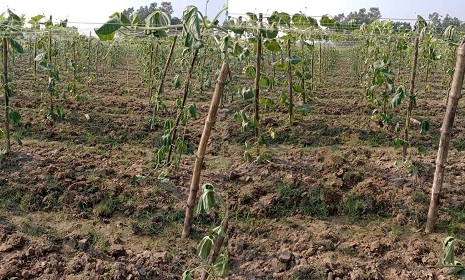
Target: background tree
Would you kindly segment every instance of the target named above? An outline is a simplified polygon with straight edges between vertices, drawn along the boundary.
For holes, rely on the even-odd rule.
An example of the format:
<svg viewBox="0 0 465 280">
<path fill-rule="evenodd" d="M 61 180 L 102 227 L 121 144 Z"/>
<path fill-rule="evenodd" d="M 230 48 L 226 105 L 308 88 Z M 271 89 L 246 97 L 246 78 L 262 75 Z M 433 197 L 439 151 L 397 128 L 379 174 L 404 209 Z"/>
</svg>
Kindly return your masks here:
<svg viewBox="0 0 465 280">
<path fill-rule="evenodd" d="M 357 13 L 357 11 L 351 12 L 346 17 L 344 13 L 339 14 L 334 17 L 334 20 L 342 24 L 343 26 L 348 25 L 349 21 L 353 20 L 357 23 L 355 24 L 360 25 L 364 23 L 369 24 L 381 18 L 381 13 L 378 7 L 371 7 L 368 12 L 365 8 L 361 8 Z"/>
<path fill-rule="evenodd" d="M 395 31 L 399 31 L 400 29 L 407 30 L 412 30 L 412 28 L 411 23 L 407 22 L 403 22 L 397 21 L 393 23 L 393 28 Z"/>
<path fill-rule="evenodd" d="M 129 19 L 130 18 L 135 14 L 139 15 L 140 18 L 142 22 L 145 22 L 146 17 L 155 11 L 160 11 L 164 12 L 170 16 L 171 20 L 171 24 L 178 24 L 182 21 L 177 17 L 172 17 L 174 10 L 172 6 L 171 2 L 164 1 L 163 3 L 162 1 L 159 7 L 157 2 L 150 3 L 149 6 L 140 6 L 136 11 L 134 7 L 128 8 L 123 10 L 122 14 L 126 15 Z"/>
<path fill-rule="evenodd" d="M 433 14 L 429 14 L 429 17 L 430 25 L 435 29 L 436 33 L 441 33 L 445 30 L 444 29 L 451 25 L 457 27 L 457 29 L 461 31 L 465 31 L 465 23 L 462 23 L 461 20 L 456 17 L 452 17 L 448 14 L 447 13 L 444 17 L 438 13 L 436 12 L 431 13 Z"/>
</svg>

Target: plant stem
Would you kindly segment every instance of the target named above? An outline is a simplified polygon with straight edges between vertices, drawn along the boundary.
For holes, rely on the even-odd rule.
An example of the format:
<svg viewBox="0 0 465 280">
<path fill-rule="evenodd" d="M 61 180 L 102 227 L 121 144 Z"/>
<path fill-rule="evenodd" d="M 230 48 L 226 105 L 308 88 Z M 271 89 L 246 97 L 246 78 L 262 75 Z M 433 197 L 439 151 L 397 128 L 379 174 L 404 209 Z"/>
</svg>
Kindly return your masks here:
<svg viewBox="0 0 465 280">
<path fill-rule="evenodd" d="M 409 99 L 409 103 L 407 111 L 406 120 L 404 129 L 403 150 L 402 157 L 403 155 L 403 161 L 405 162 L 407 158 L 407 148 L 409 140 L 409 136 L 408 134 L 410 123 L 411 114 L 412 112 L 414 103 L 412 99 L 414 94 L 414 90 L 416 73 L 418 54 L 418 53 L 419 37 L 415 38 L 414 49 L 413 65 L 412 70 L 410 82 Z"/>
<path fill-rule="evenodd" d="M 222 247 L 225 240 L 225 236 L 218 236 L 215 240 L 214 246 L 211 255 L 210 255 L 208 260 L 208 264 L 211 265 L 215 262 L 217 257 L 218 257 Z M 229 221 L 228 218 L 228 212 L 226 208 L 225 218 L 222 221 L 221 226 L 224 232 L 227 232 L 228 228 Z M 208 273 L 204 270 L 201 278 L 202 280 L 206 280 L 208 276 Z"/>
</svg>

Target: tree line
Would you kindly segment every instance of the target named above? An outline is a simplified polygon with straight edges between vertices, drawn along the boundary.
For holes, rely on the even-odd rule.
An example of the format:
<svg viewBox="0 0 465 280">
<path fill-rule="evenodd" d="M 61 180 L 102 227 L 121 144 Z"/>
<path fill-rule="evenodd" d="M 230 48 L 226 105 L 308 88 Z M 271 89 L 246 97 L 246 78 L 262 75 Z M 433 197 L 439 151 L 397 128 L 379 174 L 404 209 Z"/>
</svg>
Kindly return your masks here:
<svg viewBox="0 0 465 280">
<path fill-rule="evenodd" d="M 134 7 L 128 8 L 123 10 L 122 14 L 123 14 L 129 18 L 137 14 L 143 23 L 145 21 L 146 17 L 155 11 L 159 10 L 169 15 L 171 19 L 171 24 L 175 25 L 176 24 L 180 24 L 182 20 L 177 17 L 171 17 L 174 12 L 171 2 L 168 2 L 164 1 L 162 2 L 161 2 L 159 7 L 157 2 L 152 3 L 147 6 L 140 6 L 136 11 Z"/>
<path fill-rule="evenodd" d="M 372 7 L 368 9 L 362 8 L 357 11 L 350 12 L 347 16 L 343 13 L 337 15 L 333 18 L 336 24 L 343 28 L 353 26 L 359 26 L 364 23 L 369 24 L 373 22 L 382 18 L 381 12 L 378 7 Z M 465 24 L 461 20 L 456 17 L 453 17 L 448 14 L 443 16 L 436 12 L 429 14 L 430 25 L 435 28 L 436 32 L 440 33 L 446 28 L 451 25 L 456 27 L 460 31 L 465 31 Z M 411 22 L 394 21 L 394 31 L 401 27 L 405 29 L 412 29 Z"/>
</svg>

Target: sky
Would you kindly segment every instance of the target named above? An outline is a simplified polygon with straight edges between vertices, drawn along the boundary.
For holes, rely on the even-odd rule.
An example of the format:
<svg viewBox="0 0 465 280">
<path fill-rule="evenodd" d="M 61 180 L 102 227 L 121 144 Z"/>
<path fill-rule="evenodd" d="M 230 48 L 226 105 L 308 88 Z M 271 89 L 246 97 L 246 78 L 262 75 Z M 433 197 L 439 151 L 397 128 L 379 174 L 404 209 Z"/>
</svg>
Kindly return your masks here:
<svg viewBox="0 0 465 280">
<path fill-rule="evenodd" d="M 155 1 L 159 5 L 164 1 L 171 2 L 174 10 L 173 16 L 181 17 L 184 8 L 189 5 L 195 5 L 204 15 L 207 2 L 208 1 L 207 12 L 209 18 L 213 18 L 221 9 L 226 2 L 226 0 L 155 0 L 97 0 L 83 0 L 75 1 L 66 0 L 56 1 L 44 0 L 40 1 L 34 0 L 0 0 L 0 14 L 4 12 L 9 8 L 19 15 L 25 14 L 27 19 L 43 13 L 48 19 L 51 14 L 54 22 L 58 22 L 62 20 L 68 19 L 69 25 L 78 27 L 81 33 L 87 34 L 100 26 L 107 21 L 109 16 L 115 12 L 121 12 L 127 8 L 133 7 L 137 10 L 141 6 L 148 6 Z"/>
<path fill-rule="evenodd" d="M 367 12 L 370 7 L 378 7 L 383 18 L 396 20 L 397 19 L 416 19 L 417 15 L 420 15 L 427 20 L 430 13 L 437 12 L 444 17 L 447 14 L 465 21 L 465 6 L 463 0 L 370 0 L 327 0 L 321 1 L 306 0 L 308 1 L 290 0 L 279 1 L 271 0 L 229 0 L 228 7 L 230 16 L 236 17 L 240 14 L 245 14 L 246 12 L 261 13 L 265 16 L 270 14 L 274 11 L 292 13 L 303 12 L 308 16 L 316 17 L 328 14 L 333 16 L 342 13 L 346 15 L 353 11 L 357 11 L 361 8 L 367 8 Z"/>
</svg>

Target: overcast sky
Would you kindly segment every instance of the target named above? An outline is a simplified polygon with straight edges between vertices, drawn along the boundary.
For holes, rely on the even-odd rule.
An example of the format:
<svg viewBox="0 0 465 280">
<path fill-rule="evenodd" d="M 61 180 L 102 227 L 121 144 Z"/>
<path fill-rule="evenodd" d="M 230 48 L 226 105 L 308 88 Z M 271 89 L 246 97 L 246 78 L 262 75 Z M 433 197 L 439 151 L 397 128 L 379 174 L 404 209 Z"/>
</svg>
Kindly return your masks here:
<svg viewBox="0 0 465 280">
<path fill-rule="evenodd" d="M 270 14 L 275 11 L 291 13 L 295 13 L 300 11 L 305 12 L 307 16 L 320 16 L 325 14 L 334 15 L 341 13 L 347 15 L 353 11 L 357 11 L 361 8 L 379 7 L 383 18 L 398 19 L 416 19 L 417 13 L 427 20 L 430 13 L 436 12 L 444 16 L 448 14 L 461 20 L 465 20 L 465 2 L 462 0 L 369 0 L 321 0 L 317 1 L 309 0 L 305 1 L 297 0 L 282 0 L 278 1 L 272 0 L 229 0 L 229 15 L 234 16 L 248 12 L 262 13 L 265 15 Z"/>
<path fill-rule="evenodd" d="M 54 22 L 61 20 L 68 19 L 70 26 L 77 26 L 81 32 L 86 33 L 93 30 L 93 28 L 98 27 L 107 20 L 109 16 L 115 12 L 121 12 L 127 8 L 133 7 L 136 9 L 142 6 L 148 6 L 154 2 L 158 3 L 158 7 L 164 1 L 171 2 L 174 10 L 174 16 L 181 18 L 183 10 L 187 5 L 195 5 L 203 14 L 208 0 L 172 0 L 174 1 L 164 0 L 157 1 L 149 0 L 114 0 L 110 1 L 94 0 L 86 0 L 72 1 L 68 0 L 54 1 L 44 0 L 40 1 L 36 0 L 0 0 L 0 13 L 6 12 L 8 7 L 19 15 L 25 14 L 27 18 L 40 14 L 44 14 L 47 18 L 52 14 Z M 208 17 L 213 18 L 226 2 L 226 0 L 210 0 L 208 4 Z M 90 23 L 98 23 L 96 24 L 88 24 Z"/>
<path fill-rule="evenodd" d="M 234 16 L 248 12 L 270 14 L 274 11 L 283 11 L 289 13 L 304 12 L 309 16 L 317 17 L 326 14 L 335 15 L 341 13 L 348 14 L 352 11 L 357 11 L 361 8 L 379 7 L 383 18 L 398 19 L 415 19 L 418 13 L 426 19 L 430 13 L 437 12 L 443 16 L 447 14 L 465 21 L 465 6 L 462 0 L 435 1 L 429 0 L 337 0 L 316 1 L 310 0 L 305 1 L 299 0 L 229 0 L 228 4 L 229 15 Z M 87 33 L 105 22 L 112 13 L 131 7 L 147 6 L 153 2 L 157 2 L 159 6 L 163 0 L 158 1 L 148 0 L 114 0 L 110 1 L 88 0 L 71 1 L 67 0 L 58 1 L 41 0 L 0 0 L 0 12 L 6 12 L 7 8 L 12 8 L 18 15 L 25 14 L 27 18 L 43 13 L 46 17 L 53 16 L 54 21 L 68 19 L 70 26 L 78 26 L 82 32 Z M 211 19 L 221 8 L 227 0 L 173 0 L 174 16 L 181 17 L 183 8 L 191 4 L 197 6 L 203 14 L 208 1 L 208 15 Z M 92 25 L 88 23 L 97 23 Z"/>
</svg>

